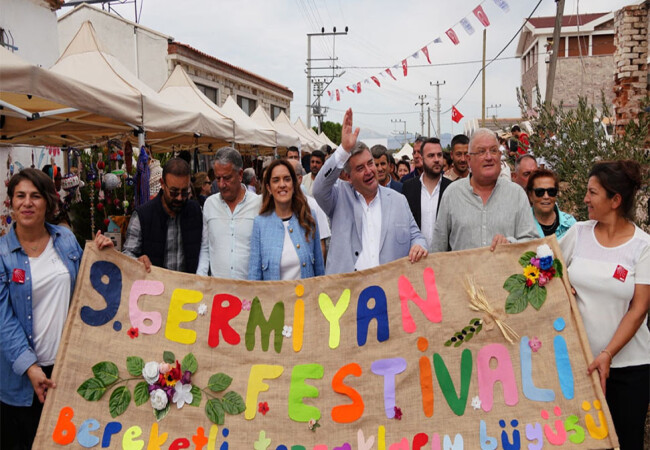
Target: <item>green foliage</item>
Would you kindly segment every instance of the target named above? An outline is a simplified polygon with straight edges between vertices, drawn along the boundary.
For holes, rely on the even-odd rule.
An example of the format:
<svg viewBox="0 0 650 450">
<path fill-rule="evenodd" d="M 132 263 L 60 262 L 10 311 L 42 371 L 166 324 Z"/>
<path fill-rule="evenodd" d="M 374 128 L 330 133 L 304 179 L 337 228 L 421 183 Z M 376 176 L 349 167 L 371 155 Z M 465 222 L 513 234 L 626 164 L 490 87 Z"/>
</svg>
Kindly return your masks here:
<svg viewBox="0 0 650 450">
<path fill-rule="evenodd" d="M 163 354 L 163 361 L 169 364 L 175 364 L 175 360 L 176 361 L 174 353 L 170 351 L 164 351 Z"/>
<path fill-rule="evenodd" d="M 137 384 L 134 390 L 134 399 L 136 406 L 140 406 L 148 401 L 150 397 L 150 394 L 148 388 L 148 384 L 144 381 Z"/>
<path fill-rule="evenodd" d="M 127 359 L 127 370 L 131 376 L 142 376 L 142 371 L 145 365 L 144 361 L 141 357 L 133 356 L 129 356 Z"/>
<path fill-rule="evenodd" d="M 635 160 L 647 168 L 648 164 L 648 155 L 645 144 L 650 128 L 650 114 L 640 111 L 637 121 L 631 121 L 623 127 L 618 127 L 615 134 L 608 139 L 601 124 L 606 123 L 613 119 L 613 114 L 607 105 L 603 93 L 600 108 L 590 105 L 585 97 L 580 97 L 576 109 L 564 108 L 563 104 L 543 104 L 538 93 L 535 105 L 519 90 L 517 95 L 522 114 L 522 120 L 530 122 L 534 132 L 530 135 L 531 149 L 537 157 L 543 157 L 549 162 L 561 181 L 559 203 L 561 209 L 572 214 L 579 220 L 586 220 L 588 216 L 583 200 L 585 195 L 589 172 L 596 161 L 630 159 Z M 646 206 L 650 188 L 646 177 L 639 196 Z M 647 218 L 637 218 L 639 222 L 647 222 Z"/>
<path fill-rule="evenodd" d="M 129 390 L 126 386 L 120 386 L 113 391 L 110 397 L 109 404 L 109 409 L 111 417 L 115 418 L 125 412 L 131 400 L 131 394 Z"/>
<path fill-rule="evenodd" d="M 205 411 L 207 416 L 209 420 L 218 425 L 223 425 L 225 417 L 225 413 L 223 405 L 221 399 L 214 398 L 209 400 L 206 404 Z"/>
<path fill-rule="evenodd" d="M 181 369 L 183 373 L 186 371 L 190 371 L 192 374 L 195 373 L 198 368 L 198 363 L 195 357 L 191 352 L 184 357 L 182 362 L 181 363 Z"/>
<path fill-rule="evenodd" d="M 103 395 L 107 389 L 99 379 L 95 378 L 90 378 L 83 382 L 79 387 L 77 391 L 83 398 L 89 401 L 98 401 Z"/>
<path fill-rule="evenodd" d="M 333 142 L 338 145 L 341 143 L 342 124 L 333 122 L 327 121 L 322 123 L 321 128 L 322 132 Z M 314 131 L 318 134 L 318 127 L 312 127 Z"/>
<path fill-rule="evenodd" d="M 119 372 L 117 367 L 114 363 L 107 361 L 98 363 L 92 367 L 92 371 L 96 378 L 100 380 L 104 386 L 109 386 L 116 382 L 119 378 Z"/>
<path fill-rule="evenodd" d="M 227 375 L 223 373 L 218 373 L 211 376 L 208 383 L 208 388 L 215 392 L 219 392 L 223 391 L 230 386 L 231 382 L 232 382 L 232 378 Z"/>
</svg>

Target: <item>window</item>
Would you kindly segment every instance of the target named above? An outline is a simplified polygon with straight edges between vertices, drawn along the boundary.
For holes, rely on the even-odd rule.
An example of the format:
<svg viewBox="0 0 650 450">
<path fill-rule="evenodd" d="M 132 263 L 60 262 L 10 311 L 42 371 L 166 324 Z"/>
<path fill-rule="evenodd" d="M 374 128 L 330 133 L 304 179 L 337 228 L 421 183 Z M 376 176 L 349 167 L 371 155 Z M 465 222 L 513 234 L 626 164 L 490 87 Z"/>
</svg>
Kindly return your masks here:
<svg viewBox="0 0 650 450">
<path fill-rule="evenodd" d="M 213 103 L 218 105 L 218 89 L 196 83 L 197 88 L 213 102 Z"/>
<path fill-rule="evenodd" d="M 245 112 L 250 116 L 255 110 L 257 106 L 257 101 L 252 99 L 237 95 L 237 103 L 241 109 Z"/>
<path fill-rule="evenodd" d="M 285 112 L 286 114 L 286 108 L 283 108 L 275 105 L 271 105 L 271 119 L 274 120 L 279 116 L 281 112 Z"/>
</svg>

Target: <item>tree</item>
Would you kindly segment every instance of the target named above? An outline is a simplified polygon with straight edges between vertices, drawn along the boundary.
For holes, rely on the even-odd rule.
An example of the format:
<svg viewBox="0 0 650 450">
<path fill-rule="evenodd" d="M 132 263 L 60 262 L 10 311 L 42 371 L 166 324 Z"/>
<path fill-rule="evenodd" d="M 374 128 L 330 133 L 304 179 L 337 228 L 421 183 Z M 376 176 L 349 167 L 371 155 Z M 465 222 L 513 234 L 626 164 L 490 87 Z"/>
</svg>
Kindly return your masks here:
<svg viewBox="0 0 650 450">
<path fill-rule="evenodd" d="M 562 102 L 558 105 L 542 103 L 539 94 L 536 100 L 536 105 L 532 108 L 527 97 L 518 89 L 517 94 L 523 120 L 530 122 L 533 132 L 530 137 L 531 150 L 536 157 L 543 157 L 548 161 L 561 180 L 560 198 L 561 208 L 575 215 L 578 220 L 586 220 L 588 216 L 583 200 L 585 195 L 589 172 L 595 162 L 607 160 L 634 159 L 640 163 L 644 172 L 644 180 L 637 201 L 637 223 L 648 230 L 648 195 L 650 191 L 647 174 L 649 153 L 646 144 L 650 127 L 650 114 L 641 111 L 636 121 L 631 121 L 624 127 L 623 132 L 614 136 L 608 136 L 602 124 L 607 122 L 612 116 L 602 94 L 600 109 L 588 104 L 585 97 L 580 97 L 576 109 L 564 109 Z"/>
<path fill-rule="evenodd" d="M 339 145 L 341 141 L 342 124 L 333 122 L 327 121 L 322 123 L 321 128 L 322 130 L 329 139 L 336 144 Z M 317 134 L 318 132 L 318 127 L 312 127 Z"/>
</svg>

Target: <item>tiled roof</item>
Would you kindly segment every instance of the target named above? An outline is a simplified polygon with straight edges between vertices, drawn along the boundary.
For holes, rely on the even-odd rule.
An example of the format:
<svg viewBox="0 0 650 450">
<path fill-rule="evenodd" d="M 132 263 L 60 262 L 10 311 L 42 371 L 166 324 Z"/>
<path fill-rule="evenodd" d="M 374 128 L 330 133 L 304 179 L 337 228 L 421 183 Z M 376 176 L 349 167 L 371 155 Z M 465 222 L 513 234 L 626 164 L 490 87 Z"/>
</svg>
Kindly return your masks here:
<svg viewBox="0 0 650 450">
<path fill-rule="evenodd" d="M 287 95 L 293 98 L 293 92 L 287 87 L 244 69 L 233 65 L 185 44 L 178 42 L 170 42 L 168 45 L 168 54 L 183 54 L 189 57 L 188 53 L 201 58 L 199 59 L 207 60 L 215 66 L 235 75 L 257 82 L 280 91 L 285 95 Z"/>
<path fill-rule="evenodd" d="M 596 13 L 576 15 L 564 15 L 562 19 L 562 27 L 572 27 L 578 25 L 585 25 L 604 16 L 605 15 L 610 13 L 605 12 L 603 13 Z M 529 23 L 536 28 L 553 28 L 555 24 L 555 16 L 550 16 L 546 17 L 537 17 L 529 19 Z"/>
</svg>

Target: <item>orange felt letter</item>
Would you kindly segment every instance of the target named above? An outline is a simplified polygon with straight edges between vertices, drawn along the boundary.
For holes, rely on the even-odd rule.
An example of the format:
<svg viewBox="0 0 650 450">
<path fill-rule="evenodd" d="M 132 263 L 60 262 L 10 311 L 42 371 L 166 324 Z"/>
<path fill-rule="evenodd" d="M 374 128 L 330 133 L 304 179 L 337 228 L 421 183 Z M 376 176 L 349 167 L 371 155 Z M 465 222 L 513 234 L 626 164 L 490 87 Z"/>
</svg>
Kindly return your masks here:
<svg viewBox="0 0 650 450">
<path fill-rule="evenodd" d="M 356 363 L 350 363 L 340 368 L 334 376 L 332 380 L 332 387 L 335 392 L 348 396 L 352 400 L 352 404 L 342 405 L 336 406 L 332 408 L 331 415 L 332 419 L 338 423 L 350 423 L 356 421 L 362 416 L 364 409 L 364 403 L 361 395 L 354 389 L 348 386 L 343 383 L 344 379 L 349 375 L 353 375 L 357 377 L 361 376 L 362 372 L 361 366 Z"/>
</svg>

